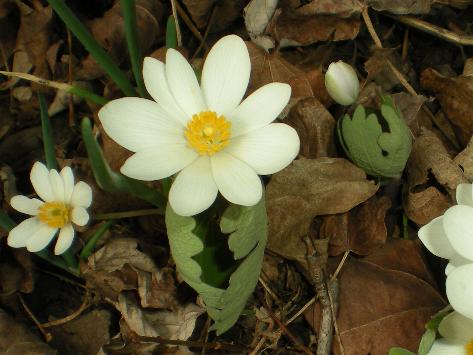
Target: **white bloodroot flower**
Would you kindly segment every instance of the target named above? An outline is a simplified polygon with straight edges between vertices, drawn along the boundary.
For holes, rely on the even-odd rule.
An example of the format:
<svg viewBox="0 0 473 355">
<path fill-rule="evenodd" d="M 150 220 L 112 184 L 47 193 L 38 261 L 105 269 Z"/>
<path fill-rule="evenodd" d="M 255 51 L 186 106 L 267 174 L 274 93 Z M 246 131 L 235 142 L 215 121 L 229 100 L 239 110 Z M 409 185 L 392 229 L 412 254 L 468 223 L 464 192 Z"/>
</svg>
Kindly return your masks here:
<svg viewBox="0 0 473 355">
<path fill-rule="evenodd" d="M 434 219 L 420 229 L 418 233 L 420 239 L 429 251 L 440 258 L 450 259 L 445 271 L 447 276 L 446 285 L 446 289 L 447 297 L 450 303 L 455 310 L 468 318 L 473 319 L 473 207 L 473 195 L 472 184 L 458 184 L 456 191 L 456 199 L 458 204 L 449 208 L 443 215 Z"/>
<path fill-rule="evenodd" d="M 359 93 L 359 81 L 355 70 L 348 64 L 342 61 L 331 62 L 325 75 L 325 85 L 328 92 L 334 101 L 341 105 L 348 106 L 352 104 L 357 100 Z"/>
<path fill-rule="evenodd" d="M 454 311 L 443 318 L 439 325 L 438 331 L 443 338 L 436 340 L 429 352 L 428 355 L 473 355 L 473 320 L 465 317 L 459 313 Z"/>
<path fill-rule="evenodd" d="M 7 240 L 9 246 L 16 248 L 25 247 L 31 252 L 37 252 L 47 247 L 59 229 L 59 236 L 54 251 L 56 255 L 62 254 L 71 246 L 75 234 L 73 225 L 84 226 L 89 221 L 89 215 L 86 210 L 92 203 L 92 191 L 89 185 L 81 181 L 74 185 L 74 177 L 70 167 L 63 168 L 60 173 L 54 169 L 48 170 L 44 164 L 37 162 L 33 165 L 30 175 L 31 182 L 37 194 L 42 200 L 21 195 L 14 196 L 9 203 L 17 211 L 34 216 L 22 222 L 10 231 Z"/>
<path fill-rule="evenodd" d="M 167 49 L 166 64 L 149 57 L 144 59 L 143 74 L 146 88 L 155 101 L 139 98 L 127 97 L 111 101 L 99 111 L 99 117 L 107 134 L 120 145 L 135 153 L 121 168 L 122 173 L 132 178 L 147 181 L 163 179 L 179 172 L 170 189 L 169 200 L 172 209 L 180 215 L 187 216 L 194 215 L 207 209 L 214 201 L 219 191 L 229 202 L 247 206 L 255 205 L 262 198 L 262 184 L 258 175 L 272 174 L 286 167 L 298 154 L 300 142 L 296 131 L 288 125 L 273 122 L 289 101 L 291 93 L 290 85 L 280 83 L 270 83 L 258 89 L 242 102 L 249 82 L 251 66 L 248 50 L 242 39 L 235 35 L 229 35 L 219 40 L 211 49 L 204 63 L 200 87 L 192 68 L 185 58 L 175 49 Z"/>
</svg>

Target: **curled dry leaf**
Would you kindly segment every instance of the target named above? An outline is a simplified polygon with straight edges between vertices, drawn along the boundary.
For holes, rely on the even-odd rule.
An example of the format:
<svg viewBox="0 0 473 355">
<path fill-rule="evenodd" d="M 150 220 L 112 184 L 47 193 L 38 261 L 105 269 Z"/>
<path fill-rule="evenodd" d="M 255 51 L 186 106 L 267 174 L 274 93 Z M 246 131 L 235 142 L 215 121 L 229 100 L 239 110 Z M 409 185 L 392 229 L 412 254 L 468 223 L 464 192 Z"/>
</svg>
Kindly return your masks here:
<svg viewBox="0 0 473 355">
<path fill-rule="evenodd" d="M 142 307 L 161 308 L 173 308 L 176 304 L 176 290 L 172 270 L 167 268 L 158 269 L 150 256 L 138 250 L 137 240 L 129 238 L 116 239 L 111 241 L 95 253 L 90 256 L 86 265 L 83 270 L 83 275 L 86 280 L 88 287 L 96 289 L 105 297 L 113 301 L 117 299 L 123 291 L 132 290 L 137 290 L 139 294 Z"/>
<path fill-rule="evenodd" d="M 274 175 L 267 187 L 266 195 L 267 201 L 267 209 L 269 220 L 269 232 L 268 249 L 286 258 L 305 262 L 306 251 L 300 236 L 307 235 L 312 220 L 315 216 L 345 212 L 369 198 L 376 193 L 378 186 L 367 179 L 364 171 L 342 158 L 329 158 L 307 159 L 302 158 L 293 162 L 289 167 Z"/>
<path fill-rule="evenodd" d="M 409 218 L 418 224 L 426 224 L 432 219 L 442 214 L 452 203 L 448 197 L 438 189 L 437 184 L 441 185 L 447 193 L 453 194 L 458 184 L 468 182 L 458 164 L 454 162 L 438 137 L 432 132 L 426 129 L 422 129 L 421 134 L 414 142 L 411 154 L 407 164 L 408 188 L 407 195 L 404 201 L 404 207 Z M 433 177 L 434 181 L 430 181 Z"/>
<path fill-rule="evenodd" d="M 283 58 L 276 52 L 269 54 L 252 43 L 246 42 L 249 51 L 252 69 L 248 92 L 249 93 L 266 84 L 273 82 L 281 82 L 289 84 L 292 89 L 292 98 L 301 98 L 314 96 L 310 81 L 304 72 L 300 69 L 293 65 Z"/>
<path fill-rule="evenodd" d="M 337 321 L 341 339 L 347 355 L 369 354 L 376 355 L 386 355 L 391 347 L 400 346 L 416 352 L 421 337 L 425 329 L 425 324 L 433 314 L 444 306 L 445 302 L 437 291 L 435 284 L 422 258 L 422 250 L 417 243 L 413 241 L 396 239 L 392 240 L 369 256 L 361 259 L 349 258 L 344 265 L 339 275 L 339 297 L 338 301 L 339 309 Z M 314 313 L 313 308 L 306 311 L 305 315 L 310 324 L 317 326 L 317 318 L 314 325 Z M 338 342 L 334 339 L 332 347 L 335 354 L 341 354 Z M 333 263 L 331 267 L 336 267 L 339 263 Z"/>
<path fill-rule="evenodd" d="M 274 14 L 279 1 L 277 0 L 251 0 L 244 9 L 244 16 L 243 14 L 246 29 L 252 41 L 257 45 L 267 51 L 270 49 L 274 48 L 274 40 L 269 36 L 265 35 L 267 27 L 273 17 Z"/>
<path fill-rule="evenodd" d="M 353 18 L 342 18 L 334 16 L 314 15 L 306 16 L 302 16 L 289 12 L 283 12 L 277 19 L 275 24 L 272 29 L 273 36 L 279 43 L 281 47 L 298 46 L 307 46 L 318 42 L 327 41 L 333 41 L 352 40 L 358 35 L 361 25 L 360 20 Z"/>
<path fill-rule="evenodd" d="M 471 182 L 472 180 L 473 182 L 473 137 L 472 137 L 466 148 L 461 152 L 454 158 L 454 162 L 460 166 L 463 171 L 464 176 Z"/>
<path fill-rule="evenodd" d="M 331 156 L 335 156 L 336 150 L 335 128 L 336 124 L 335 120 L 328 110 L 315 98 L 307 98 L 299 101 L 291 110 L 284 122 L 296 129 L 301 141 L 300 155 L 306 158 L 315 158 Z"/>
<path fill-rule="evenodd" d="M 425 89 L 433 92 L 440 103 L 445 114 L 455 128 L 455 132 L 463 148 L 468 143 L 473 133 L 473 99 L 473 76 L 466 76 L 462 75 L 452 78 L 443 76 L 433 69 L 429 68 L 422 72 L 421 77 L 421 86 Z"/>
<path fill-rule="evenodd" d="M 391 205 L 390 199 L 385 196 L 380 197 L 374 196 L 344 214 L 331 215 L 325 217 L 319 233 L 321 237 L 330 237 L 328 253 L 331 256 L 338 255 L 347 251 L 351 251 L 359 255 L 368 255 L 381 246 L 385 244 L 387 236 L 387 232 L 385 222 L 386 213 Z"/>
</svg>

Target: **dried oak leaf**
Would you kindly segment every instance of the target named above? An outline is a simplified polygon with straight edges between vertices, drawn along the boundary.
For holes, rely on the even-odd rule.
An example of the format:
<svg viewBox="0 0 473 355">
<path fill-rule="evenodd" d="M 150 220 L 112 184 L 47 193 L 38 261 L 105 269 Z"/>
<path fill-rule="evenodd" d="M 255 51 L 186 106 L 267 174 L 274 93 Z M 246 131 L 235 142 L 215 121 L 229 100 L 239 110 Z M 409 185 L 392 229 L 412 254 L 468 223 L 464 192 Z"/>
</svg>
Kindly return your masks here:
<svg viewBox="0 0 473 355">
<path fill-rule="evenodd" d="M 292 107 L 290 112 L 287 118 L 285 118 L 284 122 L 296 129 L 301 141 L 300 155 L 307 158 L 315 158 L 331 156 L 335 156 L 336 150 L 335 128 L 336 124 L 335 120 L 328 110 L 315 98 L 307 98 L 299 101 L 296 105 Z"/>
<path fill-rule="evenodd" d="M 361 259 L 350 258 L 343 267 L 339 279 L 339 310 L 337 320 L 341 339 L 347 355 L 363 354 L 382 355 L 387 354 L 391 347 L 399 346 L 416 352 L 421 337 L 425 329 L 425 324 L 431 316 L 444 306 L 445 302 L 438 292 L 434 284 L 422 257 L 422 250 L 414 241 L 402 240 L 393 240 L 368 257 Z M 337 342 L 333 342 L 334 353 L 339 354 Z"/>
<path fill-rule="evenodd" d="M 297 15 L 289 11 L 284 11 L 277 19 L 271 31 L 274 37 L 279 43 L 281 47 L 296 46 L 307 46 L 319 42 L 332 41 L 353 40 L 358 35 L 361 25 L 360 20 L 353 18 L 342 18 L 335 16 L 316 15 L 304 16 Z"/>
<path fill-rule="evenodd" d="M 311 85 L 305 73 L 300 69 L 293 65 L 283 58 L 276 52 L 269 54 L 251 42 L 246 42 L 250 56 L 252 71 L 248 91 L 249 93 L 266 84 L 273 82 L 281 82 L 289 84 L 292 89 L 291 98 L 301 98 L 314 96 Z"/>
<path fill-rule="evenodd" d="M 453 78 L 443 76 L 432 68 L 428 68 L 421 73 L 421 86 L 425 89 L 433 92 L 440 103 L 444 112 L 455 128 L 457 136 L 464 147 L 467 144 L 473 134 L 473 99 L 473 76 L 465 76 L 461 75 Z"/>
<path fill-rule="evenodd" d="M 315 216 L 340 213 L 347 211 L 374 195 L 378 188 L 372 181 L 367 180 L 365 172 L 352 164 L 348 160 L 340 158 L 329 158 L 307 159 L 302 158 L 293 162 L 289 167 L 274 175 L 267 187 L 266 196 L 269 221 L 269 232 L 268 249 L 288 259 L 299 260 L 305 263 L 305 248 L 300 237 L 308 233 L 311 222 Z"/>
<path fill-rule="evenodd" d="M 348 212 L 341 214 L 326 216 L 321 227 L 319 234 L 330 238 L 328 253 L 331 256 L 338 255 L 347 251 L 351 251 L 359 255 L 368 255 L 381 246 L 385 244 L 387 236 L 387 232 L 384 219 L 387 211 L 391 205 L 389 198 L 385 196 L 380 197 L 374 196 L 363 203 L 357 206 Z"/>
<path fill-rule="evenodd" d="M 366 0 L 369 6 L 378 11 L 387 11 L 391 13 L 399 15 L 412 14 L 429 14 L 430 10 L 433 0 Z"/>
<path fill-rule="evenodd" d="M 176 304 L 176 288 L 173 276 L 173 271 L 169 268 L 157 268 L 151 257 L 137 249 L 138 245 L 136 239 L 128 238 L 114 239 L 108 243 L 102 248 L 88 258 L 87 264 L 83 270 L 83 275 L 86 280 L 88 287 L 96 289 L 105 297 L 112 300 L 117 300 L 121 293 L 128 290 L 137 290 L 140 297 L 141 307 L 162 308 L 173 308 Z"/>
<path fill-rule="evenodd" d="M 466 148 L 461 152 L 454 158 L 454 162 L 460 166 L 463 171 L 464 176 L 470 181 L 473 181 L 473 137 L 472 137 Z"/>
<path fill-rule="evenodd" d="M 432 219 L 442 214 L 451 204 L 450 199 L 437 188 L 436 184 L 440 184 L 448 193 L 452 194 L 458 184 L 468 182 L 458 164 L 454 162 L 438 137 L 432 132 L 424 128 L 421 132 L 420 136 L 414 142 L 410 157 L 407 164 L 407 175 L 408 189 L 406 198 L 404 200 L 404 207 L 409 218 L 418 224 L 426 224 Z"/>
<path fill-rule="evenodd" d="M 293 10 L 295 14 L 307 16 L 308 15 L 336 15 L 339 17 L 350 17 L 354 15 L 360 14 L 363 9 L 363 4 L 357 0 L 340 0 L 336 1 L 330 0 L 315 0 L 307 1 L 301 6 L 301 0 L 286 0 L 285 3 Z"/>
</svg>

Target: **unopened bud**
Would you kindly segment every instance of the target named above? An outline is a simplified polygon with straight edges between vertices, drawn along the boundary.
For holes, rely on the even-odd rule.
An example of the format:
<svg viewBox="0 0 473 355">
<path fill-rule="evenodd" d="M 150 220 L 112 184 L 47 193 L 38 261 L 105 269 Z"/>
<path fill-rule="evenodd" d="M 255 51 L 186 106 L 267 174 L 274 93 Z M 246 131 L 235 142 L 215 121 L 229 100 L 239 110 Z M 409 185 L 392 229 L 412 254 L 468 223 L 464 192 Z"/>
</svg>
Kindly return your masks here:
<svg viewBox="0 0 473 355">
<path fill-rule="evenodd" d="M 355 71 L 350 65 L 341 61 L 330 63 L 330 65 L 325 75 L 325 85 L 328 92 L 332 99 L 338 103 L 345 106 L 353 104 L 357 99 L 359 92 L 359 82 Z"/>
</svg>

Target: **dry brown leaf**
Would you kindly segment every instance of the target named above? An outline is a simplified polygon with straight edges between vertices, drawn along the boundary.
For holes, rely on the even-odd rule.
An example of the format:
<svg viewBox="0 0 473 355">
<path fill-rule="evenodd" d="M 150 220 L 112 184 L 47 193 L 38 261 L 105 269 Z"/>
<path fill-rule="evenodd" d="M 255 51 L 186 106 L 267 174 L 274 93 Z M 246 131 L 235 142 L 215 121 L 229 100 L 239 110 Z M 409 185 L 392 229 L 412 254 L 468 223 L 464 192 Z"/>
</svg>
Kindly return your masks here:
<svg viewBox="0 0 473 355">
<path fill-rule="evenodd" d="M 392 240 L 369 256 L 361 259 L 349 258 L 342 268 L 339 278 L 339 309 L 337 321 L 341 339 L 347 355 L 369 354 L 374 355 L 386 355 L 391 347 L 399 346 L 416 352 L 421 337 L 425 329 L 425 324 L 430 318 L 434 314 L 446 304 L 438 292 L 422 256 L 422 251 L 418 244 L 411 240 Z M 317 331 L 317 321 L 314 325 L 314 312 L 312 308 L 305 313 L 307 319 Z M 333 340 L 333 350 L 335 354 L 340 354 L 338 342 Z M 333 267 L 337 266 L 338 262 L 334 262 Z"/>
<path fill-rule="evenodd" d="M 267 51 L 275 46 L 274 39 L 269 36 L 265 35 L 267 30 L 268 25 L 272 19 L 279 1 L 277 0 L 251 0 L 245 8 L 243 15 L 246 29 L 252 41 L 257 45 Z"/>
<path fill-rule="evenodd" d="M 442 185 L 446 192 L 452 195 L 458 184 L 468 182 L 459 166 L 454 162 L 438 137 L 432 132 L 426 129 L 422 129 L 421 134 L 414 142 L 411 154 L 407 164 L 408 190 L 404 203 L 408 217 L 415 222 L 419 224 L 424 224 L 441 214 L 452 204 L 446 202 L 450 199 L 442 191 L 438 190 L 438 184 Z M 433 177 L 434 181 L 430 181 Z"/>
<path fill-rule="evenodd" d="M 138 290 L 140 297 L 142 307 L 163 308 L 173 308 L 176 304 L 176 289 L 172 271 L 166 268 L 158 269 L 150 256 L 138 250 L 137 240 L 129 238 L 113 239 L 102 248 L 89 257 L 87 264 L 83 270 L 83 275 L 86 280 L 88 287 L 96 289 L 105 297 L 113 301 L 117 300 L 121 293 L 128 290 Z"/>
<path fill-rule="evenodd" d="M 403 116 L 411 131 L 415 136 L 419 133 L 422 126 L 429 128 L 432 126 L 432 122 L 428 116 L 424 114 L 423 110 L 421 109 L 423 105 L 427 100 L 427 98 L 421 95 L 416 96 L 403 92 L 395 94 L 392 97 L 397 108 L 402 112 Z"/>
<path fill-rule="evenodd" d="M 466 148 L 461 152 L 454 158 L 454 162 L 460 166 L 463 171 L 464 176 L 470 181 L 473 181 L 473 137 L 472 137 Z"/>
<path fill-rule="evenodd" d="M 429 68 L 422 72 L 421 77 L 421 86 L 425 89 L 433 92 L 440 103 L 444 112 L 455 128 L 455 129 L 458 138 L 463 148 L 468 143 L 473 133 L 473 99 L 473 76 L 465 76 L 461 75 L 453 78 L 443 76 L 433 69 Z"/>
<path fill-rule="evenodd" d="M 400 15 L 407 14 L 428 14 L 430 11 L 431 4 L 436 1 L 428 0 L 366 0 L 369 6 L 378 11 L 387 11 L 396 14 Z"/>
<path fill-rule="evenodd" d="M 342 213 L 347 211 L 374 195 L 378 188 L 373 182 L 367 180 L 365 172 L 343 158 L 329 158 L 307 159 L 302 158 L 293 162 L 290 166 L 273 176 L 267 187 L 266 196 L 269 221 L 269 232 L 268 249 L 289 259 L 301 260 L 305 264 L 305 251 L 301 237 L 309 232 L 310 223 L 315 216 L 330 214 Z"/>
<path fill-rule="evenodd" d="M 351 251 L 359 255 L 368 255 L 381 246 L 385 244 L 387 236 L 387 232 L 384 219 L 387 211 L 391 205 L 390 199 L 385 196 L 380 197 L 374 196 L 363 203 L 357 206 L 348 212 L 341 214 L 333 215 L 325 217 L 321 229 L 319 233 L 321 237 L 325 236 L 330 238 L 328 253 L 331 256 L 338 255 L 347 251 Z"/>
<path fill-rule="evenodd" d="M 296 46 L 305 46 L 324 41 L 334 41 L 353 40 L 358 34 L 360 29 L 361 23 L 358 19 L 352 18 L 342 18 L 334 16 L 313 15 L 309 16 L 298 16 L 289 12 L 283 12 L 277 19 L 275 24 L 272 29 L 272 33 L 274 37 L 279 43 L 281 47 Z"/>
<path fill-rule="evenodd" d="M 309 80 L 304 72 L 281 57 L 276 53 L 269 54 L 251 42 L 246 42 L 250 55 L 252 72 L 248 90 L 249 93 L 266 84 L 273 82 L 282 82 L 291 85 L 292 91 L 291 98 L 301 98 L 314 96 Z"/>
<path fill-rule="evenodd" d="M 211 9 L 215 2 L 215 0 L 182 0 L 187 9 L 192 19 L 198 28 L 203 28 L 207 25 L 208 19 L 210 15 Z"/>
<path fill-rule="evenodd" d="M 362 2 L 357 0 L 340 0 L 336 1 L 330 0 L 315 0 L 307 1 L 301 6 L 301 0 L 287 0 L 285 1 L 288 5 L 296 14 L 305 16 L 310 15 L 336 15 L 339 17 L 350 17 L 361 13 L 363 6 Z"/>
<path fill-rule="evenodd" d="M 316 158 L 336 155 L 336 147 L 335 130 L 336 122 L 328 110 L 315 98 L 307 98 L 299 101 L 291 110 L 284 122 L 295 128 L 301 140 L 301 144 L 300 155 L 307 158 Z"/>
</svg>

